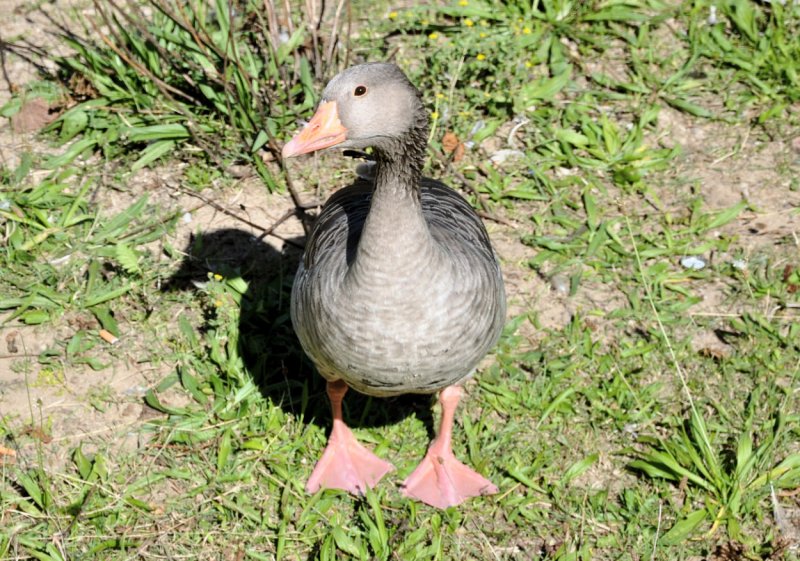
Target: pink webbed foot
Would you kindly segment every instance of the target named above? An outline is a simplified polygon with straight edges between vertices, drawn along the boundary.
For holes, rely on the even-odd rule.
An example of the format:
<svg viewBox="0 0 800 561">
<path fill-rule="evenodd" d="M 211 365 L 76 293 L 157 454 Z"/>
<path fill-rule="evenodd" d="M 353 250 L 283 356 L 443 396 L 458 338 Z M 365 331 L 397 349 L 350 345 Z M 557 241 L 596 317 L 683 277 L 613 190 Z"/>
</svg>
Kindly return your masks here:
<svg viewBox="0 0 800 561">
<path fill-rule="evenodd" d="M 342 489 L 354 494 L 364 494 L 367 488 L 373 488 L 384 475 L 394 469 L 393 465 L 381 459 L 358 443 L 352 432 L 346 425 L 342 417 L 341 401 L 348 388 L 343 381 L 328 382 L 327 390 L 331 403 L 333 418 L 333 428 L 327 445 L 321 457 L 317 463 L 306 485 L 307 492 L 313 493 L 322 488 Z"/>
<path fill-rule="evenodd" d="M 429 448 L 425 458 L 403 484 L 403 495 L 414 498 L 430 505 L 442 509 L 457 505 L 471 497 L 496 493 L 499 489 L 488 480 L 456 459 L 451 450 L 451 440 L 454 412 L 461 395 L 461 388 L 454 386 L 443 389 L 440 398 L 442 409 L 442 418 L 439 434 Z"/>
<path fill-rule="evenodd" d="M 439 452 L 434 450 L 432 446 L 421 463 L 403 484 L 403 494 L 408 497 L 415 498 L 427 504 L 442 509 L 457 505 L 471 497 L 496 493 L 499 489 L 488 480 L 456 459 L 451 452 Z"/>
<path fill-rule="evenodd" d="M 322 488 L 342 489 L 354 494 L 364 494 L 367 487 L 371 488 L 375 486 L 384 475 L 395 468 L 391 464 L 379 458 L 356 441 L 355 436 L 345 425 L 337 430 L 335 425 L 323 454 L 317 463 L 306 485 L 306 490 L 311 494 Z"/>
</svg>

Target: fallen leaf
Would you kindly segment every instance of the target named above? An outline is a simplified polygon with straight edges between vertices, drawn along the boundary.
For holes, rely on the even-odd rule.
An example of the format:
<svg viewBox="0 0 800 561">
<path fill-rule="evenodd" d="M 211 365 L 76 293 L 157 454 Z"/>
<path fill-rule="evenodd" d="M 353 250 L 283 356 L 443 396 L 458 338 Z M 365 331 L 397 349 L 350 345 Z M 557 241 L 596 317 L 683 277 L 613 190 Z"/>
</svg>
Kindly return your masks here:
<svg viewBox="0 0 800 561">
<path fill-rule="evenodd" d="M 11 117 L 11 125 L 14 132 L 23 133 L 38 131 L 54 119 L 55 116 L 50 113 L 50 105 L 43 99 L 39 98 L 35 98 L 25 102 L 17 113 Z"/>
<path fill-rule="evenodd" d="M 725 358 L 730 354 L 720 347 L 704 347 L 699 350 L 699 354 L 703 356 L 711 358 L 715 360 L 719 361 Z"/>
<path fill-rule="evenodd" d="M 463 157 L 465 152 L 465 145 L 460 141 L 455 133 L 449 131 L 444 134 L 442 141 L 442 146 L 445 152 L 453 154 L 453 161 L 457 162 L 464 158 Z"/>
<path fill-rule="evenodd" d="M 71 76 L 69 80 L 70 91 L 76 96 L 80 98 L 85 98 L 94 99 L 100 96 L 99 94 L 90 81 L 82 74 L 78 74 L 76 73 Z"/>
<path fill-rule="evenodd" d="M 19 332 L 15 330 L 11 332 L 6 335 L 6 339 L 7 349 L 10 354 L 15 354 L 19 352 L 19 348 L 17 344 L 17 339 Z"/>
<path fill-rule="evenodd" d="M 0 446 L 0 465 L 9 465 L 15 462 L 16 457 L 16 453 L 14 450 Z"/>
<path fill-rule="evenodd" d="M 44 444 L 48 444 L 52 442 L 52 436 L 47 434 L 45 431 L 38 427 L 31 426 L 27 426 L 22 432 L 22 434 L 30 436 L 39 440 Z"/>
</svg>

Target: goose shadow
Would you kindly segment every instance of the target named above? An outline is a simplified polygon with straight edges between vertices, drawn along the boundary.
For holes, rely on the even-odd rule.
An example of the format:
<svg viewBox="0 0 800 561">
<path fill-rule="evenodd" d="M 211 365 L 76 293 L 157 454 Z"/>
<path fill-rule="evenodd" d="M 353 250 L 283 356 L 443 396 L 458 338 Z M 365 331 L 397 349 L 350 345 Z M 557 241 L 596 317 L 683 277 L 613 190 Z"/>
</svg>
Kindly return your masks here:
<svg viewBox="0 0 800 561">
<path fill-rule="evenodd" d="M 162 286 L 162 291 L 188 291 L 199 293 L 211 274 L 218 274 L 225 278 L 242 278 L 248 285 L 241 299 L 238 350 L 246 372 L 252 379 L 265 399 L 292 415 L 329 432 L 331 424 L 331 414 L 323 378 L 317 374 L 312 363 L 305 355 L 291 325 L 290 308 L 291 289 L 295 273 L 302 257 L 303 237 L 284 240 L 282 249 L 278 250 L 250 232 L 235 227 L 192 234 L 183 251 L 184 257 L 179 268 Z M 353 427 L 378 427 L 395 424 L 413 414 L 424 423 L 430 438 L 434 435 L 430 395 L 407 395 L 389 398 L 373 398 L 352 390 L 348 392 L 343 404 L 346 421 Z M 201 332 L 209 329 L 213 318 L 208 316 L 200 328 Z"/>
</svg>

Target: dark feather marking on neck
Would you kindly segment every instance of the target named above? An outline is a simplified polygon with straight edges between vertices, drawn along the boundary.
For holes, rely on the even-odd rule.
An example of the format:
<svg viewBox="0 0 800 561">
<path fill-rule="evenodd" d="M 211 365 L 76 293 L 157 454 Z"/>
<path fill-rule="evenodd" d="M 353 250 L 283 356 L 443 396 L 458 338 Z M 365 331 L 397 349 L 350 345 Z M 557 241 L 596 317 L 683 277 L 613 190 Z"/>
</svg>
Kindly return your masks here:
<svg viewBox="0 0 800 561">
<path fill-rule="evenodd" d="M 429 130 L 428 114 L 420 104 L 414 115 L 414 122 L 409 130 L 401 137 L 386 138 L 374 146 L 377 164 L 376 181 L 386 180 L 391 178 L 395 183 L 412 189 L 415 194 L 415 198 L 419 198 L 420 179 L 427 155 L 427 146 Z"/>
</svg>

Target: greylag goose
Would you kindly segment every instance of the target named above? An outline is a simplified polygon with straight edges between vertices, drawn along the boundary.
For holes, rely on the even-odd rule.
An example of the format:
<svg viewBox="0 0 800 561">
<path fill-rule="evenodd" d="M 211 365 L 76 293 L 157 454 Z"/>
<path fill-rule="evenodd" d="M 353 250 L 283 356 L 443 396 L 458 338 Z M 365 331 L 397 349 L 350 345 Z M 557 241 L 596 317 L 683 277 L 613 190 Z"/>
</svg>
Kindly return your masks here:
<svg viewBox="0 0 800 561">
<path fill-rule="evenodd" d="M 439 431 L 422 462 L 403 484 L 403 494 L 442 509 L 462 502 L 469 497 L 497 492 L 495 485 L 456 459 L 450 447 L 454 413 L 462 393 L 460 385 L 497 341 L 505 319 L 505 295 L 501 272 L 484 225 L 469 204 L 453 190 L 421 175 L 427 149 L 428 117 L 419 92 L 396 65 L 385 63 L 367 63 L 347 69 L 329 81 L 313 119 L 282 149 L 286 158 L 335 146 L 353 149 L 372 148 L 376 160 L 375 181 L 362 180 L 333 194 L 324 206 L 310 235 L 294 282 L 291 300 L 291 320 L 303 348 L 326 381 L 334 423 L 328 443 L 307 484 L 308 493 L 324 488 L 339 488 L 358 494 L 373 486 L 394 467 L 359 444 L 343 420 L 341 402 L 349 387 L 374 397 L 410 393 L 430 394 L 439 391 L 442 413 Z"/>
</svg>

